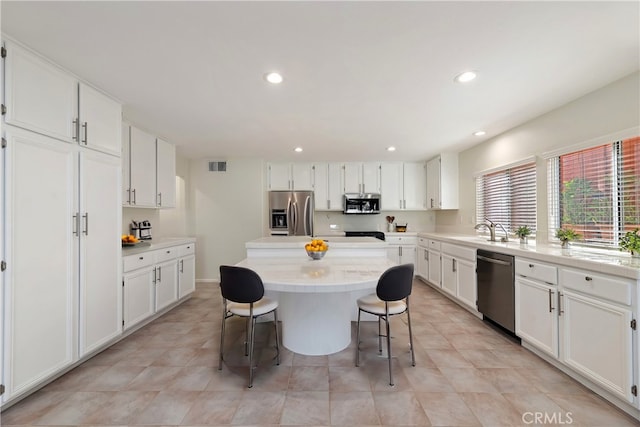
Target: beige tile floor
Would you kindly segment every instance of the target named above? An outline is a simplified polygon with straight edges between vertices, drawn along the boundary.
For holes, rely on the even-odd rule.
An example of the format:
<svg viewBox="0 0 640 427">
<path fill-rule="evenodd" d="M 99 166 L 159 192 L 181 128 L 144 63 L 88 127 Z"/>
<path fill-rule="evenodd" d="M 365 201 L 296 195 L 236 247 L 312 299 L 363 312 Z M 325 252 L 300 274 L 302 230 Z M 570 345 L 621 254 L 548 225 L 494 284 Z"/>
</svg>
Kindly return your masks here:
<svg viewBox="0 0 640 427">
<path fill-rule="evenodd" d="M 274 350 L 271 324 L 259 325 L 256 356 L 259 361 L 252 390 L 246 388 L 248 369 L 242 346 L 244 325 L 240 319 L 232 319 L 228 331 L 225 364 L 222 371 L 217 370 L 220 321 L 220 298 L 217 286 L 200 284 L 193 298 L 4 412 L 0 420 L 3 426 L 48 425 L 100 425 L 275 426 L 376 426 L 501 426 L 534 425 L 526 414 L 538 412 L 553 417 L 557 425 L 620 426 L 640 425 L 636 421 L 456 305 L 417 279 L 414 284 L 412 302 L 416 367 L 410 365 L 406 317 L 396 317 L 392 323 L 395 387 L 389 387 L 386 359 L 378 355 L 375 322 L 363 326 L 361 367 L 354 367 L 354 344 L 342 352 L 328 356 L 308 357 L 283 350 L 279 367 L 273 363 Z"/>
</svg>

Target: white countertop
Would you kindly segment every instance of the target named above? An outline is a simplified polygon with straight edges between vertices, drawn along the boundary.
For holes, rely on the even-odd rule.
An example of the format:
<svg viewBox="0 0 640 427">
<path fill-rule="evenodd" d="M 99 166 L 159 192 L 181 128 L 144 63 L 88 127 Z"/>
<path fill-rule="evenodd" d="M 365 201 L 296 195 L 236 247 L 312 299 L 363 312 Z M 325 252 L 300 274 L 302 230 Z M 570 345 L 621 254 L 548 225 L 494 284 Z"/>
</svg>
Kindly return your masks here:
<svg viewBox="0 0 640 427">
<path fill-rule="evenodd" d="M 320 260 L 312 260 L 308 257 L 284 258 L 268 258 L 248 258 L 235 265 L 249 268 L 257 272 L 263 281 L 266 290 L 285 292 L 308 293 L 346 292 L 375 288 L 378 279 L 384 271 L 397 264 L 385 257 L 327 258 Z"/>
<path fill-rule="evenodd" d="M 419 237 L 430 238 L 445 242 L 462 245 L 479 249 L 491 250 L 510 255 L 518 256 L 552 263 L 569 267 L 583 269 L 640 280 L 640 259 L 631 257 L 629 253 L 612 250 L 579 247 L 573 246 L 568 249 L 562 249 L 558 244 L 537 244 L 533 242 L 526 245 L 521 245 L 518 239 L 514 238 L 505 243 L 487 241 L 486 237 L 471 235 L 444 233 L 423 232 L 418 234 Z"/>
<path fill-rule="evenodd" d="M 245 247 L 248 249 L 281 249 L 304 248 L 305 244 L 310 242 L 313 238 L 308 236 L 269 236 L 246 242 Z M 329 247 L 340 248 L 387 248 L 387 243 L 373 237 L 354 237 L 332 236 L 321 238 L 328 243 Z"/>
<path fill-rule="evenodd" d="M 143 240 L 138 244 L 134 246 L 122 246 L 122 256 L 127 256 L 165 248 L 185 244 L 196 243 L 196 237 L 175 237 L 173 238 L 169 238 L 153 239 L 149 241 Z"/>
</svg>

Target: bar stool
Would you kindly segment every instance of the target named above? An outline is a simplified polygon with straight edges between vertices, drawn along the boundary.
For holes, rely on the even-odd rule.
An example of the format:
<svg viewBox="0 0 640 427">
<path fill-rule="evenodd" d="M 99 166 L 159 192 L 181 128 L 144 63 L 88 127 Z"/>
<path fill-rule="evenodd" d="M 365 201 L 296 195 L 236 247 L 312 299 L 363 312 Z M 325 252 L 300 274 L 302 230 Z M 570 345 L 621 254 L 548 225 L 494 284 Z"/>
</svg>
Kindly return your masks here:
<svg viewBox="0 0 640 427">
<path fill-rule="evenodd" d="M 222 265 L 220 269 L 220 285 L 223 301 L 223 311 L 222 315 L 219 362 L 219 370 L 222 370 L 225 328 L 226 320 L 233 315 L 247 318 L 247 326 L 245 346 L 245 355 L 249 355 L 249 388 L 252 388 L 253 376 L 253 354 L 256 318 L 273 312 L 274 318 L 276 349 L 276 364 L 280 364 L 277 312 L 278 302 L 264 296 L 264 285 L 258 274 L 248 268 Z M 247 352 L 247 342 L 249 347 Z"/>
<path fill-rule="evenodd" d="M 382 353 L 382 347 L 380 325 L 382 318 L 386 324 L 386 333 L 390 386 L 394 386 L 392 371 L 392 365 L 390 325 L 390 316 L 407 313 L 412 366 L 415 366 L 415 360 L 409 306 L 409 297 L 412 289 L 414 264 L 405 264 L 389 268 L 380 276 L 376 289 L 376 293 L 365 296 L 357 300 L 358 308 L 358 313 L 356 347 L 356 366 L 359 366 L 360 322 L 361 312 L 369 313 L 378 317 L 378 335 L 379 353 Z"/>
</svg>

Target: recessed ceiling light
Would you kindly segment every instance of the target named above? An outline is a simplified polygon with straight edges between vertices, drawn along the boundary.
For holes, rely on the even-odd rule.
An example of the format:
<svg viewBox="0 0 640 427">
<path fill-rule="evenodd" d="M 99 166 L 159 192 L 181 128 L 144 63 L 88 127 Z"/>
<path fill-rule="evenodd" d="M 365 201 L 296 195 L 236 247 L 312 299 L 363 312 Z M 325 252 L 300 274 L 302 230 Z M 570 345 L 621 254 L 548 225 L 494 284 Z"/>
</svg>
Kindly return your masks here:
<svg viewBox="0 0 640 427">
<path fill-rule="evenodd" d="M 454 77 L 454 81 L 460 83 L 465 83 L 469 82 L 473 80 L 477 77 L 477 75 L 475 71 L 466 71 Z"/>
<path fill-rule="evenodd" d="M 396 150 L 397 149 L 393 146 L 390 146 L 389 148 L 388 146 L 386 150 L 390 152 L 392 152 Z"/>
<path fill-rule="evenodd" d="M 296 152 L 301 152 L 304 150 L 300 147 L 297 147 L 293 150 Z"/>
<path fill-rule="evenodd" d="M 273 84 L 277 84 L 282 83 L 283 79 L 282 75 L 276 72 L 272 72 L 268 73 L 264 76 L 266 81 Z"/>
<path fill-rule="evenodd" d="M 481 130 L 482 131 L 477 131 L 472 134 L 475 136 L 483 136 L 487 133 L 486 132 Z"/>
</svg>

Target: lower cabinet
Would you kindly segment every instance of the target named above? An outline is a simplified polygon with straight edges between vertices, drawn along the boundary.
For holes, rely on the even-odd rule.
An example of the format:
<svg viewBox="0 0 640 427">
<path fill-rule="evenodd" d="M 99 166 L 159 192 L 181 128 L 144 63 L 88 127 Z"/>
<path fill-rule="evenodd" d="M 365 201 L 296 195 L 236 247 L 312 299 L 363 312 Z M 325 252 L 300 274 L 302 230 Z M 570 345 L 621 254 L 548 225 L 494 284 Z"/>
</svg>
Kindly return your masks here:
<svg viewBox="0 0 640 427">
<path fill-rule="evenodd" d="M 184 257 L 180 258 L 179 262 L 178 279 L 178 298 L 180 299 L 194 292 L 195 290 L 195 255 L 189 255 Z"/>
<path fill-rule="evenodd" d="M 126 329 L 136 324 L 153 315 L 155 303 L 154 301 L 155 275 L 155 267 L 147 267 L 128 273 L 124 273 L 123 284 L 123 328 Z"/>
<path fill-rule="evenodd" d="M 421 245 L 421 241 L 425 239 L 419 237 L 418 241 L 419 243 L 417 247 L 416 262 L 416 275 L 420 277 L 425 280 L 428 280 L 429 268 L 429 252 L 427 247 Z"/>
<path fill-rule="evenodd" d="M 414 264 L 415 268 L 416 260 L 416 246 L 417 238 L 414 236 L 390 236 L 385 238 L 389 246 L 387 249 L 387 254 L 388 258 L 400 264 Z M 414 269 L 414 273 L 415 275 L 418 269 Z"/>
<path fill-rule="evenodd" d="M 476 307 L 477 293 L 475 263 L 475 249 L 465 248 L 459 246 L 446 243 L 441 243 L 441 284 L 442 290 L 450 294 L 463 303 L 475 309 Z"/>
<path fill-rule="evenodd" d="M 557 291 L 557 286 L 519 276 L 517 276 L 515 282 L 515 300 L 516 312 L 515 323 L 516 335 L 548 354 L 556 358 L 559 358 L 558 347 Z"/>
<path fill-rule="evenodd" d="M 176 260 L 172 260 L 160 264 L 156 266 L 155 289 L 155 311 L 160 311 L 178 300 L 178 279 L 177 275 L 178 269 L 178 264 Z"/>
</svg>

